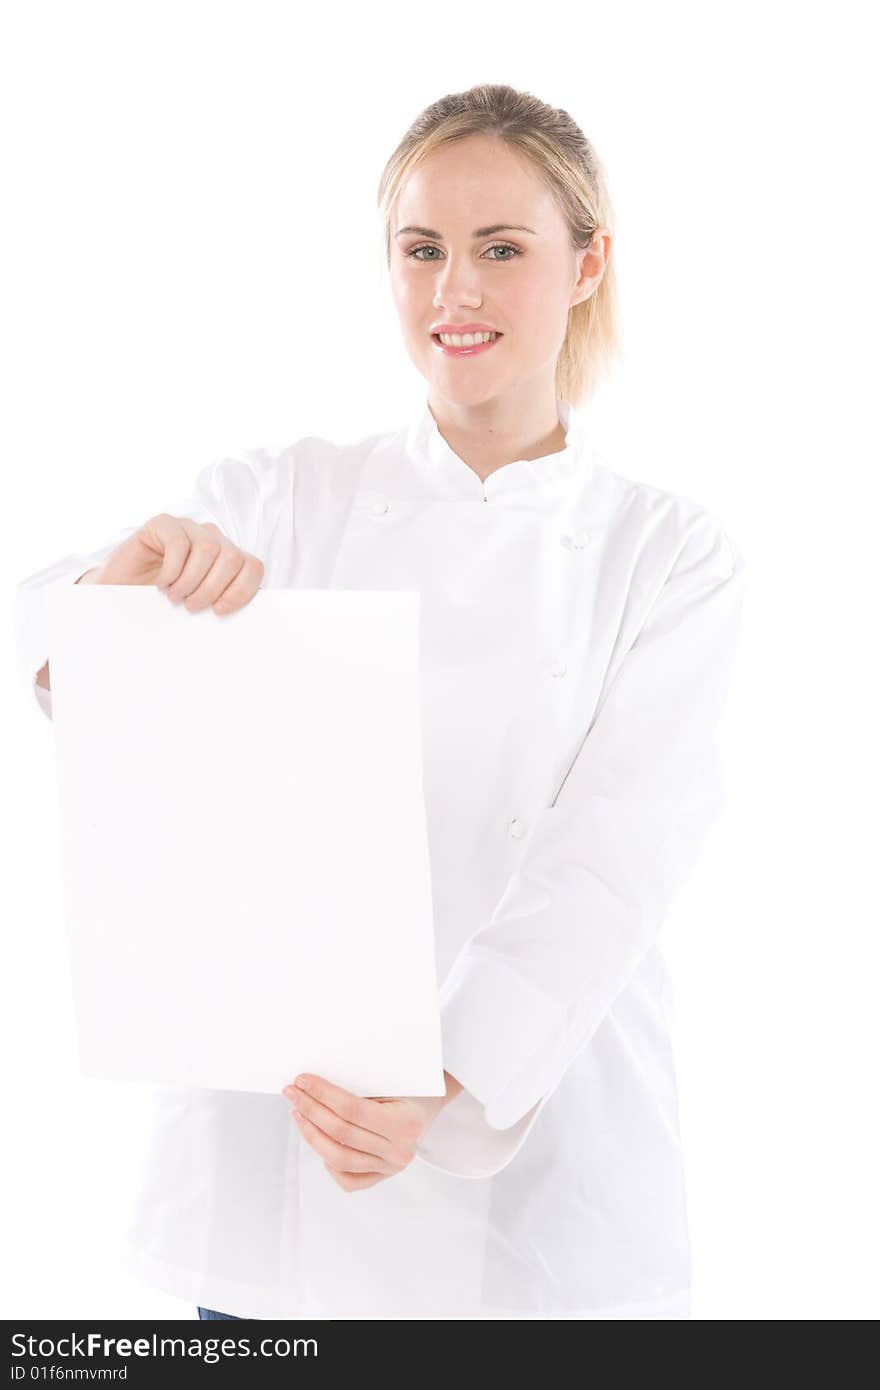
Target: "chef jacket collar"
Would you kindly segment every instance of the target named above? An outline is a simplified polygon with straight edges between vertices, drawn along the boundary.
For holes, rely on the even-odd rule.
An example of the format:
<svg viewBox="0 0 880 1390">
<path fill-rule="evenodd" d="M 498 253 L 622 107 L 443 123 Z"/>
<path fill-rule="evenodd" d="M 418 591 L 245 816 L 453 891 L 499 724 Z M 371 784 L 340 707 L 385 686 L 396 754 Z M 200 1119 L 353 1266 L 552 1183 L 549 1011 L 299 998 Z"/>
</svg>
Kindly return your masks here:
<svg viewBox="0 0 880 1390">
<path fill-rule="evenodd" d="M 573 482 L 581 480 L 588 465 L 588 451 L 585 447 L 586 434 L 584 417 L 568 401 L 557 397 L 558 418 L 565 429 L 565 445 L 563 449 L 538 458 L 514 460 L 496 469 L 484 480 L 453 450 L 442 435 L 426 399 L 413 414 L 407 432 L 407 453 L 426 477 L 434 491 L 451 498 L 480 500 L 522 493 L 526 489 L 544 496 L 567 491 Z"/>
</svg>

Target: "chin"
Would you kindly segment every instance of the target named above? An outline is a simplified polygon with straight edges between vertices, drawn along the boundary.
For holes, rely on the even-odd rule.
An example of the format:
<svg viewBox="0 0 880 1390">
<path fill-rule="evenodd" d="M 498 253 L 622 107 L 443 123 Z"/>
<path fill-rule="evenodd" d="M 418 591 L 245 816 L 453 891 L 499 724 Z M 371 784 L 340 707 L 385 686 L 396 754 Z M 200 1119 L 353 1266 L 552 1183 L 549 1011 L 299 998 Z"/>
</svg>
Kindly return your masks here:
<svg viewBox="0 0 880 1390">
<path fill-rule="evenodd" d="M 463 407 L 474 407 L 490 402 L 511 388 L 500 381 L 471 381 L 451 380 L 436 373 L 423 373 L 427 384 L 434 393 L 451 404 Z"/>
</svg>

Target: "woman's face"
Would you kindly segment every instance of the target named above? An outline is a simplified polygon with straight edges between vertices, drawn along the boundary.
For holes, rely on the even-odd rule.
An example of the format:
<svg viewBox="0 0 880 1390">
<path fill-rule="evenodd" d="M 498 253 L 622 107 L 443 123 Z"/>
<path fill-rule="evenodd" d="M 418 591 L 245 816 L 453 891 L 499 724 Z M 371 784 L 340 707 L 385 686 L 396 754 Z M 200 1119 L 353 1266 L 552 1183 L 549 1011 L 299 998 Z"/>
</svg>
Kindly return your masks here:
<svg viewBox="0 0 880 1390">
<path fill-rule="evenodd" d="M 466 407 L 500 397 L 515 403 L 523 390 L 553 390 L 556 360 L 565 336 L 570 306 L 588 297 L 602 278 L 606 241 L 597 236 L 590 252 L 572 249 L 563 215 L 531 164 L 498 138 L 476 135 L 449 144 L 431 154 L 411 175 L 398 196 L 391 227 L 390 285 L 409 357 L 435 393 L 446 400 Z M 502 335 L 490 346 L 457 354 L 446 352 L 432 332 L 438 324 L 463 325 L 482 324 Z"/>
</svg>

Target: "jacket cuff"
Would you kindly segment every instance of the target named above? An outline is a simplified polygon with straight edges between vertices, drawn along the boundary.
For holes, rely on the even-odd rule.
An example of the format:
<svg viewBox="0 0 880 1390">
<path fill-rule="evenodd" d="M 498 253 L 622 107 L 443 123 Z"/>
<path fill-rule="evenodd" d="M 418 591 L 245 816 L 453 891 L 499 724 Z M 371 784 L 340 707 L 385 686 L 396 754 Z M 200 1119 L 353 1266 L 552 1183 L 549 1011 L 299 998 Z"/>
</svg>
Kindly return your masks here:
<svg viewBox="0 0 880 1390">
<path fill-rule="evenodd" d="M 36 676 L 49 659 L 48 642 L 48 612 L 49 594 L 55 587 L 70 587 L 100 561 L 87 555 L 67 557 L 20 584 L 16 593 L 16 612 L 15 617 L 18 639 L 18 662 L 21 681 L 30 698 L 48 719 L 53 719 L 51 691 L 37 684 Z M 105 552 L 99 552 L 103 559 Z"/>
<path fill-rule="evenodd" d="M 568 1058 L 567 1009 L 495 954 L 470 943 L 454 963 L 439 993 L 444 1067 L 465 1088 L 443 1107 L 417 1145 L 416 1155 L 432 1167 L 462 1177 L 489 1177 L 507 1165 L 519 1150 L 564 1071 Z"/>
<path fill-rule="evenodd" d="M 50 720 L 53 718 L 52 711 L 52 700 L 51 689 L 47 689 L 37 684 L 35 679 L 33 686 L 33 692 L 40 708 L 43 712 Z"/>
</svg>

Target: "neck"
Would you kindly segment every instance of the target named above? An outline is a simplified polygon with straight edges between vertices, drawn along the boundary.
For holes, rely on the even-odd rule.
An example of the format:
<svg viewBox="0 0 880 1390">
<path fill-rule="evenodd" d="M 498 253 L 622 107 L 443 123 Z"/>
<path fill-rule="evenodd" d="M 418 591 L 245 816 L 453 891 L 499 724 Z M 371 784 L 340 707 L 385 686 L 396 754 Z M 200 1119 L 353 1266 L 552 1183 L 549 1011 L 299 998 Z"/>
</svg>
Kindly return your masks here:
<svg viewBox="0 0 880 1390">
<path fill-rule="evenodd" d="M 429 395 L 428 404 L 441 435 L 452 450 L 483 480 L 499 468 L 513 461 L 541 458 L 565 448 L 565 428 L 560 420 L 556 397 L 552 391 L 532 401 L 525 395 L 514 405 L 496 398 L 471 405 L 452 402 L 435 395 Z"/>
</svg>

